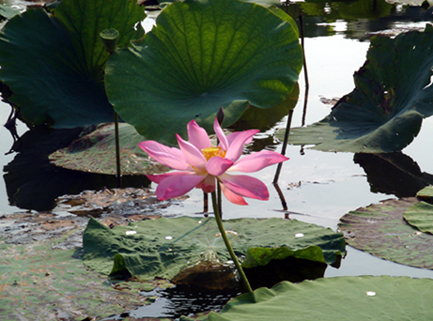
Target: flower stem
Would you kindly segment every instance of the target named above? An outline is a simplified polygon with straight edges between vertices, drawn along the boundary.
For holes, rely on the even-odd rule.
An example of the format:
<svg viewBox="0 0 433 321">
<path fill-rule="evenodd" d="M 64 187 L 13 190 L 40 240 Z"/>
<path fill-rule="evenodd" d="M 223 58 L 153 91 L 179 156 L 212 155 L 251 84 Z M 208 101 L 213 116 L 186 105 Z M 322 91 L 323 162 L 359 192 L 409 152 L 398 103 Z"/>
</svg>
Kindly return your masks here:
<svg viewBox="0 0 433 321">
<path fill-rule="evenodd" d="M 215 191 L 211 193 L 212 195 L 212 202 L 214 211 L 214 215 L 220 232 L 224 241 L 226 247 L 229 253 L 231 258 L 235 265 L 239 273 L 242 282 L 245 288 L 248 292 L 253 292 L 253 291 L 245 274 L 235 254 L 228 238 L 225 230 L 223 224 L 222 219 L 219 213 L 216 193 Z"/>
</svg>

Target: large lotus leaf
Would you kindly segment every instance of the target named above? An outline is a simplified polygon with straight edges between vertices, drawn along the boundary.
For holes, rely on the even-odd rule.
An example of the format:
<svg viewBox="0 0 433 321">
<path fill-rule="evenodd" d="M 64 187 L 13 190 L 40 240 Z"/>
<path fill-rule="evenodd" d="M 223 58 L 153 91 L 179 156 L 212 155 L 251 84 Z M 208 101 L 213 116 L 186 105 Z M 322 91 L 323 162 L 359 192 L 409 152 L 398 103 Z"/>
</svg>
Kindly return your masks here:
<svg viewBox="0 0 433 321">
<path fill-rule="evenodd" d="M 132 39 L 135 39 L 136 33 L 135 25 L 145 19 L 144 8 L 137 5 L 137 1 L 131 0 L 64 0 L 55 8 L 53 16 L 64 26 L 68 29 L 71 39 L 80 61 L 80 67 L 84 73 L 92 76 L 96 76 L 95 81 L 103 81 L 103 67 L 108 59 L 109 55 L 100 39 L 100 32 L 109 28 L 116 29 L 119 33 L 118 46 L 127 47 Z"/>
<path fill-rule="evenodd" d="M 54 127 L 74 127 L 113 121 L 113 109 L 106 96 L 103 81 L 103 69 L 109 55 L 104 50 L 99 35 L 102 30 L 110 27 L 118 29 L 122 32 L 119 42 L 123 45 L 132 39 L 135 24 L 145 18 L 144 9 L 136 4 L 134 0 L 64 0 L 58 4 L 52 17 L 42 8 L 29 10 L 11 19 L 0 33 L 0 79 L 12 89 L 13 95 L 7 100 L 20 108 L 20 115 L 24 121 L 37 125 L 45 123 L 54 123 Z"/>
<path fill-rule="evenodd" d="M 222 106 L 225 112 L 224 126 L 228 126 L 241 116 L 249 102 L 259 108 L 269 108 L 281 102 L 291 93 L 302 66 L 302 54 L 295 22 L 282 11 L 271 10 L 255 4 L 234 0 L 204 0 L 173 3 L 164 9 L 156 20 L 156 25 L 144 38 L 144 42 L 135 44 L 132 48 L 117 50 L 108 61 L 106 69 L 106 88 L 109 99 L 120 116 L 135 127 L 139 133 L 151 139 L 168 142 L 175 142 L 175 133 L 186 134 L 186 124 L 193 119 L 210 131 L 217 111 Z"/>
<path fill-rule="evenodd" d="M 356 248 L 367 252 L 384 259 L 411 266 L 423 268 L 433 269 L 433 235 L 429 233 L 424 233 L 409 224 L 405 221 L 403 216 L 406 211 L 419 201 L 413 197 L 411 198 L 404 198 L 400 200 L 392 199 L 375 204 L 349 212 L 341 218 L 339 225 L 339 229 L 344 233 L 348 244 Z"/>
<path fill-rule="evenodd" d="M 421 201 L 408 209 L 404 214 L 405 220 L 411 225 L 423 232 L 433 234 L 433 205 L 425 202 Z"/>
<path fill-rule="evenodd" d="M 294 144 L 304 145 L 313 144 L 315 149 L 326 151 L 341 151 L 371 153 L 399 151 L 410 143 L 419 132 L 423 116 L 427 117 L 433 115 L 433 86 L 430 86 L 431 69 L 433 65 L 433 47 L 430 43 L 433 33 L 432 25 L 427 25 L 424 32 L 413 31 L 399 35 L 393 39 L 382 37 L 373 37 L 365 64 L 354 76 L 356 87 L 351 93 L 343 97 L 334 107 L 329 115 L 319 122 L 303 128 L 292 129 L 288 140 Z"/>
<path fill-rule="evenodd" d="M 112 175 L 116 175 L 116 161 L 115 146 L 114 123 L 99 125 L 96 129 L 74 141 L 67 147 L 56 151 L 49 156 L 50 162 L 57 166 L 73 170 Z M 138 143 L 147 139 L 137 133 L 133 126 L 125 123 L 119 123 L 119 138 L 121 171 L 122 175 L 139 175 L 161 173 L 169 169 L 149 159 L 148 155 L 138 146 Z"/>
<path fill-rule="evenodd" d="M 220 313 L 211 312 L 207 317 L 206 321 L 220 321 L 289 320 L 293 321 L 316 320 L 326 321 L 343 320 L 390 320 L 394 321 L 411 320 L 430 320 L 433 312 L 430 295 L 433 290 L 433 279 L 413 279 L 408 277 L 372 276 L 361 276 L 359 277 L 347 277 L 325 278 L 293 284 L 288 282 L 281 282 L 270 289 L 266 288 L 260 288 L 251 293 L 247 293 L 230 300 Z"/>
<path fill-rule="evenodd" d="M 148 279 L 159 277 L 171 279 L 182 270 L 193 265 L 202 259 L 210 251 L 223 263 L 230 259 L 215 222 L 213 218 L 199 218 L 181 217 L 171 219 L 163 218 L 133 223 L 128 226 L 120 226 L 110 229 L 92 218 L 83 234 L 84 263 L 97 271 L 108 274 L 113 270 L 118 271 L 122 269 L 118 266 L 124 264 L 130 274 Z M 293 250 L 303 249 L 311 245 L 318 245 L 322 250 L 326 264 L 338 263 L 345 251 L 345 243 L 342 234 L 336 233 L 329 229 L 295 220 L 285 220 L 273 218 L 264 220 L 250 219 L 239 219 L 229 220 L 224 223 L 234 249 L 237 255 L 245 255 L 248 248 L 286 246 Z M 113 258 L 117 254 L 117 264 L 113 265 Z"/>
</svg>

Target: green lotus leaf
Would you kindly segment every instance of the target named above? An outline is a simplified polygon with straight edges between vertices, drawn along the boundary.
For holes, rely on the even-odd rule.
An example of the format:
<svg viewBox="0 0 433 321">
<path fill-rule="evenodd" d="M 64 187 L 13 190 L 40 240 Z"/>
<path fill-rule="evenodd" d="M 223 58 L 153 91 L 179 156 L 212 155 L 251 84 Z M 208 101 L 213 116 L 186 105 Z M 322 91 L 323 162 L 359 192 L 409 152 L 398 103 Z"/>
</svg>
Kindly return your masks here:
<svg viewBox="0 0 433 321">
<path fill-rule="evenodd" d="M 51 320 L 55 319 L 54 314 L 70 320 L 82 320 L 84 316 L 105 316 L 122 313 L 126 310 L 137 308 L 143 304 L 142 296 L 138 294 L 140 283 L 136 289 L 130 289 L 133 284 L 124 284 L 121 291 L 107 285 L 106 278 L 87 269 L 76 255 L 75 250 L 52 250 L 53 238 L 47 242 L 43 242 L 32 240 L 30 244 L 7 244 L 0 239 L 0 254 L 2 258 L 0 262 L 0 299 L 2 303 L 0 311 L 3 320 Z"/>
<path fill-rule="evenodd" d="M 42 8 L 28 10 L 10 20 L 0 33 L 0 78 L 11 90 L 14 94 L 7 100 L 19 108 L 20 116 L 25 122 L 37 125 L 48 123 L 57 128 L 66 127 L 76 127 L 105 122 L 113 121 L 113 109 L 106 97 L 103 80 L 104 67 L 109 55 L 104 48 L 98 33 L 105 29 L 114 28 L 120 32 L 119 45 L 124 46 L 137 35 L 133 25 L 145 18 L 144 9 L 138 6 L 134 0 L 64 0 L 58 4 L 51 16 Z"/>
<path fill-rule="evenodd" d="M 321 248 L 317 246 L 310 246 L 306 248 L 294 251 L 286 247 L 272 248 L 253 248 L 248 250 L 245 257 L 241 267 L 248 268 L 253 268 L 259 266 L 263 266 L 267 264 L 272 260 L 282 260 L 288 257 L 292 256 L 299 259 L 307 259 L 316 261 L 322 263 L 326 263 L 323 256 Z"/>
<path fill-rule="evenodd" d="M 349 212 L 340 219 L 339 225 L 339 230 L 344 233 L 348 244 L 356 248 L 367 252 L 384 259 L 411 266 L 422 268 L 433 269 L 433 235 L 429 233 L 424 233 L 415 227 L 409 225 L 403 217 L 406 211 L 419 202 L 414 196 L 410 198 L 403 198 L 399 200 L 393 199 L 388 200 Z"/>
<path fill-rule="evenodd" d="M 433 29 L 432 25 L 427 25 L 424 32 L 413 31 L 399 35 L 393 39 L 382 37 L 373 37 L 365 64 L 354 76 L 356 87 L 351 93 L 343 97 L 334 107 L 329 115 L 319 122 L 303 128 L 292 129 L 288 141 L 297 145 L 317 145 L 313 148 L 325 151 L 339 151 L 369 153 L 391 152 L 400 150 L 411 143 L 420 130 L 422 119 L 433 115 L 433 86 L 430 85 L 431 69 L 433 65 L 433 48 L 429 42 L 433 35 Z"/>
<path fill-rule="evenodd" d="M 238 120 L 230 127 L 235 129 L 237 131 L 242 130 L 253 129 L 258 129 L 263 132 L 275 126 L 276 123 L 281 120 L 284 116 L 288 115 L 290 111 L 294 109 L 298 101 L 299 95 L 299 86 L 297 82 L 291 94 L 281 103 L 276 106 L 267 109 L 259 108 L 254 106 L 250 106 L 244 113 L 239 120 Z"/>
<path fill-rule="evenodd" d="M 433 234 L 433 205 L 425 202 L 421 201 L 408 209 L 404 214 L 404 219 L 411 225 L 415 227 L 421 231 L 421 232 Z"/>
<path fill-rule="evenodd" d="M 57 166 L 73 170 L 112 175 L 116 175 L 116 165 L 114 123 L 99 124 L 96 129 L 88 133 L 73 141 L 68 147 L 60 149 L 50 155 L 49 158 L 51 163 Z M 125 123 L 119 123 L 119 138 L 121 171 L 122 175 L 140 175 L 161 173 L 166 172 L 168 168 L 150 160 L 148 156 L 137 144 L 147 139 L 137 133 L 133 126 Z"/>
<path fill-rule="evenodd" d="M 294 251 L 286 247 L 266 248 L 252 248 L 247 251 L 242 266 L 245 273 L 253 289 L 265 286 L 270 287 L 284 280 L 292 282 L 300 282 L 307 279 L 311 280 L 323 277 L 327 266 L 327 264 L 324 258 L 322 249 L 319 246 L 314 245 Z"/>
<path fill-rule="evenodd" d="M 419 199 L 423 200 L 429 203 L 433 203 L 433 186 L 427 186 L 417 192 L 416 195 Z"/>
<path fill-rule="evenodd" d="M 207 317 L 206 321 L 220 321 L 291 320 L 295 321 L 314 320 L 328 321 L 341 320 L 396 320 L 429 320 L 433 312 L 433 307 L 430 303 L 430 294 L 433 289 L 433 279 L 413 279 L 408 277 L 372 276 L 361 276 L 359 277 L 345 277 L 325 278 L 293 284 L 285 281 L 278 284 L 271 288 L 260 288 L 251 293 L 247 293 L 230 300 L 219 313 L 211 312 Z"/>
<path fill-rule="evenodd" d="M 134 126 L 139 133 L 150 139 L 171 143 L 175 141 L 175 133 L 186 134 L 186 124 L 193 119 L 210 131 L 217 111 L 223 106 L 225 114 L 224 126 L 228 126 L 239 118 L 250 103 L 261 108 L 269 108 L 283 101 L 292 91 L 302 67 L 302 53 L 298 38 L 298 34 L 294 21 L 283 12 L 265 8 L 255 4 L 234 0 L 205 0 L 173 3 L 165 8 L 157 18 L 156 25 L 144 38 L 143 43 L 137 43 L 131 48 L 117 50 L 109 59 L 106 69 L 106 88 L 109 99 L 122 119 Z"/>
<path fill-rule="evenodd" d="M 162 218 L 137 222 L 126 226 L 116 226 L 112 230 L 91 218 L 83 235 L 84 263 L 91 268 L 102 273 L 119 272 L 124 264 L 131 275 L 147 279 L 152 279 L 156 277 L 171 279 L 181 271 L 192 266 L 206 257 L 212 256 L 223 263 L 230 259 L 215 222 L 213 218 L 199 218 L 182 217 L 178 218 Z M 285 220 L 272 218 L 263 220 L 251 219 L 237 219 L 229 220 L 224 223 L 235 252 L 239 256 L 244 255 L 249 248 L 284 246 L 294 251 L 316 245 L 322 249 L 324 260 L 327 264 L 338 264 L 345 251 L 345 244 L 342 234 L 336 233 L 329 229 L 293 220 Z M 116 259 L 113 266 L 113 258 L 117 255 Z M 301 232 L 304 237 L 299 237 Z"/>
</svg>

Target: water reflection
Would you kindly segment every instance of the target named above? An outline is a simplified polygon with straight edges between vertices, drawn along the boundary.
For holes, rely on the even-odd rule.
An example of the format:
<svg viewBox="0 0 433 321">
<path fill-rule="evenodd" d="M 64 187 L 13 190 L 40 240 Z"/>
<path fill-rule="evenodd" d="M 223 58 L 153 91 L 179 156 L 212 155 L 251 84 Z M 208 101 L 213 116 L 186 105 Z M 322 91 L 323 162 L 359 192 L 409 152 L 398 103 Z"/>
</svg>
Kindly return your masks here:
<svg viewBox="0 0 433 321">
<path fill-rule="evenodd" d="M 283 9 L 296 20 L 301 15 L 303 16 L 305 37 L 317 37 L 330 36 L 338 34 L 343 34 L 350 39 L 356 39 L 361 41 L 368 40 L 372 34 L 380 31 L 394 29 L 403 23 L 409 23 L 433 20 L 433 8 L 425 9 L 419 6 L 406 6 L 391 4 L 383 0 L 360 0 L 356 1 L 332 1 L 316 3 L 308 2 L 284 3 Z M 343 22 L 344 26 L 339 25 Z"/>
<path fill-rule="evenodd" d="M 178 318 L 183 315 L 188 316 L 212 310 L 217 311 L 221 310 L 230 298 L 235 297 L 241 293 L 236 290 L 212 291 L 208 290 L 204 291 L 190 286 L 177 286 L 175 287 L 161 290 L 157 290 L 150 293 L 143 292 L 143 295 L 147 296 L 158 295 L 157 301 L 149 306 L 145 306 L 136 310 L 131 312 L 129 316 L 136 317 L 141 317 L 144 315 L 151 317 Z"/>
<path fill-rule="evenodd" d="M 361 153 L 354 154 L 354 162 L 362 167 L 367 175 L 367 179 L 370 185 L 371 191 L 375 193 L 379 193 L 392 194 L 400 198 L 415 196 L 417 192 L 426 186 L 433 184 L 433 175 L 421 171 L 417 163 L 408 156 L 400 152 L 392 153 L 369 154 Z"/>
<path fill-rule="evenodd" d="M 4 167 L 4 177 L 9 203 L 23 209 L 42 211 L 48 211 L 54 208 L 56 197 L 66 194 L 77 194 L 86 189 L 99 190 L 105 187 L 110 188 L 117 187 L 117 180 L 115 176 L 88 173 L 64 169 L 51 164 L 48 159 L 48 155 L 57 150 L 67 146 L 78 136 L 82 129 L 64 129 L 52 130 L 44 127 L 28 131 L 14 144 L 13 148 L 17 153 L 13 160 Z M 125 186 L 136 187 L 149 186 L 149 180 L 142 176 L 124 176 L 122 179 Z"/>
</svg>

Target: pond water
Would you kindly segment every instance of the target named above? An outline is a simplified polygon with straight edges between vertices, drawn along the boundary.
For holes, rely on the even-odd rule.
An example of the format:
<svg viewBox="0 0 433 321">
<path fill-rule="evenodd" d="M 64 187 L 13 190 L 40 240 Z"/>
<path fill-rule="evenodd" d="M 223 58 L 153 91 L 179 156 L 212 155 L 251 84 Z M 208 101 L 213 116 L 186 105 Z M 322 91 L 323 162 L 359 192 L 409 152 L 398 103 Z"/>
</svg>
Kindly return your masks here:
<svg viewBox="0 0 433 321">
<path fill-rule="evenodd" d="M 353 162 L 353 153 L 326 153 L 296 146 L 288 146 L 286 154 L 291 159 L 284 163 L 279 181 L 288 209 L 284 211 L 279 197 L 272 183 L 275 173 L 276 165 L 254 174 L 268 185 L 271 199 L 267 202 L 248 200 L 249 206 L 242 207 L 223 202 L 224 219 L 251 217 L 259 218 L 282 217 L 288 214 L 290 218 L 325 226 L 336 230 L 339 219 L 349 211 L 397 196 L 372 192 L 364 170 Z M 400 30 L 418 28 L 424 28 L 426 22 L 433 19 L 419 8 L 410 9 L 416 13 L 417 19 L 407 19 L 407 11 L 399 7 L 392 17 L 375 20 L 360 19 L 349 21 L 339 20 L 328 23 L 322 19 L 306 19 L 306 30 L 305 47 L 309 81 L 309 92 L 307 101 L 306 124 L 310 124 L 322 119 L 330 112 L 331 105 L 322 103 L 321 98 L 338 98 L 354 90 L 353 73 L 363 65 L 369 45 L 369 33 L 385 30 Z M 347 254 L 339 269 L 328 267 L 325 277 L 357 275 L 384 275 L 433 278 L 433 271 L 409 267 L 380 259 L 361 251 L 348 247 Z M 433 164 L 429 150 L 433 133 L 433 119 L 425 119 L 419 136 L 402 151 L 417 162 L 423 172 L 433 173 Z M 173 294 L 152 305 L 141 308 L 131 314 L 136 317 L 151 316 L 157 317 L 178 315 L 179 310 L 188 300 L 178 294 Z M 165 210 L 166 213 L 195 216 L 202 211 L 202 192 L 192 190 L 188 199 Z M 256 140 L 267 140 L 266 148 L 281 150 L 282 145 L 273 138 L 276 128 L 285 127 L 286 118 L 280 121 L 273 129 L 257 135 Z M 300 98 L 294 112 L 292 126 L 302 125 L 305 86 L 304 73 L 300 74 Z M 24 210 L 9 204 L 4 182 L 0 189 L 0 213 L 7 214 Z M 2 129 L 0 137 L 0 151 L 4 154 L 10 150 L 12 138 L 6 129 Z M 222 298 L 217 302 L 204 299 L 200 303 L 189 301 L 194 310 L 200 310 L 200 306 L 216 308 L 226 300 Z M 0 102 L 0 121 L 5 123 L 10 111 L 10 106 Z M 150 28 L 154 21 L 155 13 L 151 11 L 145 23 L 146 30 Z M 2 165 L 10 163 L 15 155 L 10 153 L 2 158 Z M 21 134 L 26 131 L 25 125 L 19 123 L 17 131 Z"/>
</svg>

